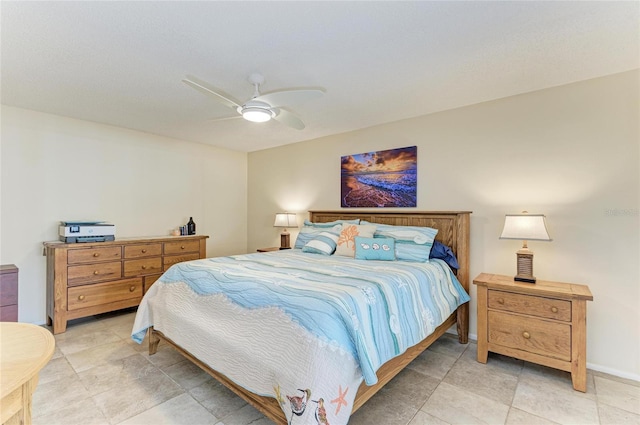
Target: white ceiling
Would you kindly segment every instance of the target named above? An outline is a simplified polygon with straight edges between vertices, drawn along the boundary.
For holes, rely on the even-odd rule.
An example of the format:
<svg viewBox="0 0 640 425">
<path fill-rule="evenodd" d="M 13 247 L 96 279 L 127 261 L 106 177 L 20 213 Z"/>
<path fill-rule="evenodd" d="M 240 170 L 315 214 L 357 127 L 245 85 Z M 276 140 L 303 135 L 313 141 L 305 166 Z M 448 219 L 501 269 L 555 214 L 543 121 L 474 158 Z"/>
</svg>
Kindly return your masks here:
<svg viewBox="0 0 640 425">
<path fill-rule="evenodd" d="M 175 1 L 53 2 L 1 1 L 1 102 L 10 105 L 248 152 L 306 140 L 633 69 L 640 67 L 640 2 L 427 2 L 185 2 Z M 246 78 L 256 71 L 267 77 L 263 92 L 302 87 L 321 87 L 327 91 L 323 98 L 290 107 L 308 125 L 303 131 L 291 129 L 277 122 L 257 124 L 238 119 L 211 123 L 211 118 L 233 116 L 233 111 L 180 82 L 188 73 L 206 81 L 239 100 L 249 100 L 253 91 Z"/>
</svg>

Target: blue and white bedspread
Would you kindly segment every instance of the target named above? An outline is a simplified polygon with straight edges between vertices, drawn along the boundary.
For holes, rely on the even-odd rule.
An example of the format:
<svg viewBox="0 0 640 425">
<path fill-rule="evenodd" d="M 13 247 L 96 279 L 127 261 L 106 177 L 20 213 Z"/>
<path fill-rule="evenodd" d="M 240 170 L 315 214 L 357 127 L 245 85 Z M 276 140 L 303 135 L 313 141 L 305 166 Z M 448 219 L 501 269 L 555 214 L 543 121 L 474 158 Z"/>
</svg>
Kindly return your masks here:
<svg viewBox="0 0 640 425">
<path fill-rule="evenodd" d="M 291 424 L 329 423 L 333 425 L 347 424 L 356 392 L 363 378 L 368 386 L 377 383 L 376 371 L 381 365 L 427 337 L 460 305 L 469 301 L 469 297 L 444 261 L 433 259 L 425 263 L 397 261 L 364 261 L 345 257 L 310 254 L 295 250 L 212 258 L 180 263 L 171 267 L 148 291 L 139 307 L 132 334 L 134 341 L 141 342 L 148 327 L 153 326 L 206 364 L 252 392 L 277 399 Z"/>
</svg>

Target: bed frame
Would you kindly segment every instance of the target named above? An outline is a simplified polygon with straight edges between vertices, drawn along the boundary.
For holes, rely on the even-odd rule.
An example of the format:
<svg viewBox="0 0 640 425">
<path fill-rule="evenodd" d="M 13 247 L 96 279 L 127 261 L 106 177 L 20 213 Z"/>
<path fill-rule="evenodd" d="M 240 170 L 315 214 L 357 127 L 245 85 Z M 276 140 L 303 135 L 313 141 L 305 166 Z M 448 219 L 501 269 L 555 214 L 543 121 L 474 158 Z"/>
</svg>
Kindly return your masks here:
<svg viewBox="0 0 640 425">
<path fill-rule="evenodd" d="M 436 239 L 450 247 L 456 256 L 460 267 L 456 275 L 465 290 L 469 293 L 469 255 L 470 211 L 416 212 L 356 211 L 310 211 L 309 218 L 312 222 L 327 222 L 340 219 L 345 220 L 358 218 L 374 223 L 438 228 Z M 459 343 L 468 343 L 469 308 L 467 303 L 462 305 L 426 338 L 416 345 L 410 348 L 403 354 L 388 361 L 377 370 L 378 383 L 368 387 L 364 382 L 360 385 L 353 404 L 352 414 L 394 377 L 407 365 L 425 350 L 452 326 L 456 323 Z M 159 342 L 163 340 L 261 412 L 268 418 L 278 424 L 287 424 L 287 420 L 277 401 L 273 398 L 257 395 L 237 385 L 225 376 L 212 369 L 158 331 L 150 327 L 149 332 L 149 355 L 156 354 Z"/>
</svg>

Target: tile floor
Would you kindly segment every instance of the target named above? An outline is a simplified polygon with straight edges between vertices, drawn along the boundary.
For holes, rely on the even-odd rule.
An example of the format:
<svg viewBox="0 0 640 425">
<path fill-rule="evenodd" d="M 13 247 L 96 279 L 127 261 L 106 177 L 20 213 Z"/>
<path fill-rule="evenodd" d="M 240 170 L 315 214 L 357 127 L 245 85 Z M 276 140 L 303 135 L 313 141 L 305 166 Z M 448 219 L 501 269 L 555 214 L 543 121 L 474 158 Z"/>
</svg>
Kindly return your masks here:
<svg viewBox="0 0 640 425">
<path fill-rule="evenodd" d="M 119 314 L 112 313 L 71 322 L 67 332 L 56 336 L 56 349 L 53 359 L 42 371 L 33 401 L 33 425 L 75 425 L 108 424 L 136 425 L 151 424 L 221 425 L 270 424 L 261 414 L 168 346 L 162 344 L 157 354 L 149 357 L 146 344 L 136 345 L 129 337 L 135 313 L 130 310 Z M 640 383 L 589 371 L 587 393 L 573 392 L 569 374 L 491 353 L 487 365 L 476 362 L 476 344 L 459 345 L 454 335 L 445 335 L 420 356 L 357 412 L 350 421 L 350 425 L 502 424 L 640 424 Z"/>
</svg>

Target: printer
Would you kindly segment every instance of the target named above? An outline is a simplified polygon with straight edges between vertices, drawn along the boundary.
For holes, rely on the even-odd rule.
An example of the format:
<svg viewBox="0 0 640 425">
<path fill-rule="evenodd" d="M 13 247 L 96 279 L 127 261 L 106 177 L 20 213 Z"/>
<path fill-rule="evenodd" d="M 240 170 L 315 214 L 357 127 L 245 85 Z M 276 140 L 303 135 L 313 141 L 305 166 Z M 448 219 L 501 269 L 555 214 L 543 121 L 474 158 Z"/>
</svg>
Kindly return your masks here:
<svg viewBox="0 0 640 425">
<path fill-rule="evenodd" d="M 115 225 L 100 221 L 61 221 L 59 227 L 59 240 L 66 243 L 98 242 L 111 241 L 115 240 Z"/>
</svg>

